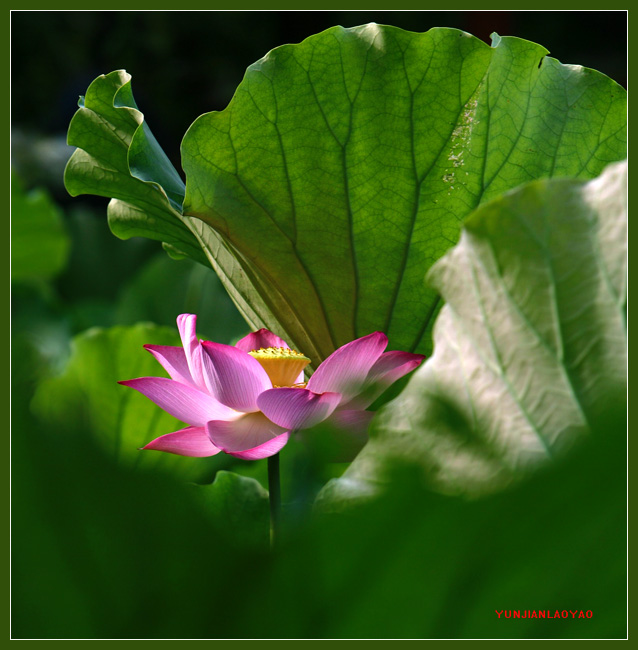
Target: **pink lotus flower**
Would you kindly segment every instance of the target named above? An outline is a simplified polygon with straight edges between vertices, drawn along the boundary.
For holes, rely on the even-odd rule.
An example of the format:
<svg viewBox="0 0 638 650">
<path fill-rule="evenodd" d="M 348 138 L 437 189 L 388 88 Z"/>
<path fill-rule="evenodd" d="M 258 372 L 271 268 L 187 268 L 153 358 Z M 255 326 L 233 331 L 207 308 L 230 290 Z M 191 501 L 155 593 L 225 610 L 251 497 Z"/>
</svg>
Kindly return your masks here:
<svg viewBox="0 0 638 650">
<path fill-rule="evenodd" d="M 325 360 L 305 383 L 303 371 L 311 360 L 292 349 L 281 339 L 265 328 L 247 335 L 234 346 L 198 340 L 195 333 L 196 315 L 183 313 L 176 320 L 184 347 L 145 345 L 171 377 L 145 377 L 118 382 L 142 393 L 161 408 L 189 426 L 181 430 L 158 437 L 143 448 L 196 457 L 212 456 L 222 451 L 239 458 L 253 460 L 275 455 L 286 443 L 292 432 L 312 427 L 326 419 L 350 433 L 364 434 L 373 414 L 365 410 L 389 385 L 418 366 L 424 359 L 423 355 L 397 351 L 384 352 L 388 342 L 384 333 L 375 332 L 344 345 Z"/>
</svg>

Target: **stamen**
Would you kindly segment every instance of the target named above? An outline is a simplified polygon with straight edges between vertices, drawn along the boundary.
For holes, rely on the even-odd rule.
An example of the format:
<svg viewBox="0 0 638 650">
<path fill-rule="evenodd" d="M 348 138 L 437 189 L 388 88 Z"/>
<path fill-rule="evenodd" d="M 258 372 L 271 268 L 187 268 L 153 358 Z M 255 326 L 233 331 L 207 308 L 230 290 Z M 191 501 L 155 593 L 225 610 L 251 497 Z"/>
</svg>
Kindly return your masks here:
<svg viewBox="0 0 638 650">
<path fill-rule="evenodd" d="M 280 347 L 278 348 L 271 347 L 250 351 L 249 354 L 255 358 L 262 366 L 268 375 L 274 387 L 303 387 L 299 383 L 295 383 L 303 369 L 312 361 L 304 355 L 292 349 Z"/>
</svg>

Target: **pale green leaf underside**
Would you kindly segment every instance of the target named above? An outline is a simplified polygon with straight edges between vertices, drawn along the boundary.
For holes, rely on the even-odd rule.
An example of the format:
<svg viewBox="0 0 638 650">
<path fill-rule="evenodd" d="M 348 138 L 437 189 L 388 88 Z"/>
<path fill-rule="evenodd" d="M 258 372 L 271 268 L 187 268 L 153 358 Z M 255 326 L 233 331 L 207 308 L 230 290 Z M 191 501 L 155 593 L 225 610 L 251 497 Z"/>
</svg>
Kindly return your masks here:
<svg viewBox="0 0 638 650">
<path fill-rule="evenodd" d="M 598 178 L 587 183 L 566 179 L 539 180 L 479 208 L 466 224 L 458 244 L 433 267 L 429 278 L 446 301 L 434 327 L 434 354 L 413 376 L 401 395 L 381 410 L 374 424 L 370 442 L 346 472 L 345 478 L 330 485 L 323 496 L 341 499 L 352 493 L 362 494 L 382 478 L 385 464 L 392 459 L 407 459 L 421 464 L 430 483 L 442 491 L 475 494 L 491 491 L 565 453 L 581 437 L 594 431 L 605 432 L 605 423 L 624 399 L 626 388 L 626 254 L 627 239 L 626 163 L 615 163 Z"/>
<path fill-rule="evenodd" d="M 129 467 L 165 469 L 187 480 L 197 480 L 206 470 L 206 463 L 200 458 L 190 458 L 153 451 L 141 451 L 140 448 L 158 436 L 186 427 L 141 394 L 126 386 L 119 385 L 117 381 L 146 376 L 167 376 L 151 354 L 143 350 L 144 344 L 167 345 L 180 345 L 179 334 L 173 330 L 145 324 L 133 326 L 90 330 L 77 336 L 72 342 L 72 354 L 63 374 L 43 381 L 38 387 L 32 405 L 35 414 L 45 422 L 64 427 L 67 418 L 72 416 L 75 430 L 78 423 L 86 424 L 86 434 L 94 435 L 98 444 L 119 463 Z M 71 439 L 59 443 L 65 445 L 72 444 Z"/>
<path fill-rule="evenodd" d="M 422 35 L 374 24 L 350 29 L 335 27 L 295 45 L 280 46 L 250 68 L 227 109 L 200 117 L 188 131 L 181 146 L 186 179 L 184 213 L 199 217 L 220 234 L 248 277 L 247 293 L 255 324 L 269 325 L 314 358 L 322 359 L 339 345 L 377 329 L 389 334 L 391 348 L 425 352 L 430 351 L 430 330 L 438 304 L 437 291 L 423 282 L 427 270 L 457 239 L 462 221 L 476 206 L 530 179 L 552 176 L 595 177 L 607 163 L 625 156 L 625 91 L 602 74 L 547 58 L 545 48 L 520 39 L 503 36 L 494 49 L 468 34 L 451 29 L 434 29 Z M 210 229 L 202 233 L 204 244 Z"/>
</svg>

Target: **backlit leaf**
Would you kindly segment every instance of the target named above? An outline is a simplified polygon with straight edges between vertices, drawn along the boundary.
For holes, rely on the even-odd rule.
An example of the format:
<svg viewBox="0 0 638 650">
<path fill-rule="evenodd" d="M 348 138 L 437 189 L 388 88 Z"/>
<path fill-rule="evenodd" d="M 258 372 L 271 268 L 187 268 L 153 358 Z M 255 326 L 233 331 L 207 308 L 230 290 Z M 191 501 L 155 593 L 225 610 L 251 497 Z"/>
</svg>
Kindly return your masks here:
<svg viewBox="0 0 638 650">
<path fill-rule="evenodd" d="M 494 37 L 493 47 L 459 30 L 438 28 L 419 34 L 372 24 L 348 29 L 333 27 L 298 44 L 279 47 L 250 67 L 226 110 L 205 114 L 194 122 L 181 144 L 186 186 L 181 216 L 178 209 L 183 190 L 133 104 L 129 76 L 121 70 L 95 80 L 70 128 L 69 142 L 79 147 L 67 170 L 66 181 L 71 193 L 91 192 L 114 197 L 109 209 L 111 228 L 120 236 L 144 235 L 163 240 L 174 254 L 186 254 L 201 262 L 205 255 L 250 326 L 271 329 L 312 358 L 315 366 L 339 345 L 378 329 L 389 334 L 390 348 L 430 353 L 431 328 L 440 303 L 437 291 L 423 281 L 427 270 L 457 241 L 463 220 L 474 208 L 525 182 L 550 176 L 595 177 L 608 163 L 625 158 L 626 92 L 599 72 L 550 59 L 544 47 L 513 37 Z"/>
<path fill-rule="evenodd" d="M 560 179 L 533 182 L 478 209 L 465 226 L 460 242 L 433 267 L 429 279 L 447 301 L 435 324 L 433 356 L 415 372 L 402 394 L 383 408 L 373 422 L 370 442 L 341 478 L 327 487 L 322 498 L 340 499 L 370 492 L 383 476 L 384 466 L 392 457 L 419 462 L 429 483 L 442 491 L 474 495 L 491 491 L 529 474 L 538 467 L 563 456 L 585 437 L 605 434 L 608 420 L 618 421 L 626 400 L 626 315 L 627 177 L 626 162 L 610 165 L 600 177 L 589 182 Z"/>
</svg>

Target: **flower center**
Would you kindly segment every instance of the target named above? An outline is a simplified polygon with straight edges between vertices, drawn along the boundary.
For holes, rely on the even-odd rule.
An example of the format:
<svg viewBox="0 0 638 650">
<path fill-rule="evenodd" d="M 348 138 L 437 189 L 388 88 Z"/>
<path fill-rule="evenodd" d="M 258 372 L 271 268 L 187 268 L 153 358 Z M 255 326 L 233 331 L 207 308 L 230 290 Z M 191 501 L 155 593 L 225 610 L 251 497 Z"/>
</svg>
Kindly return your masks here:
<svg viewBox="0 0 638 650">
<path fill-rule="evenodd" d="M 277 348 L 271 347 L 251 351 L 248 353 L 259 362 L 268 375 L 274 387 L 289 387 L 295 384 L 299 375 L 311 360 L 295 350 L 281 347 Z"/>
</svg>

